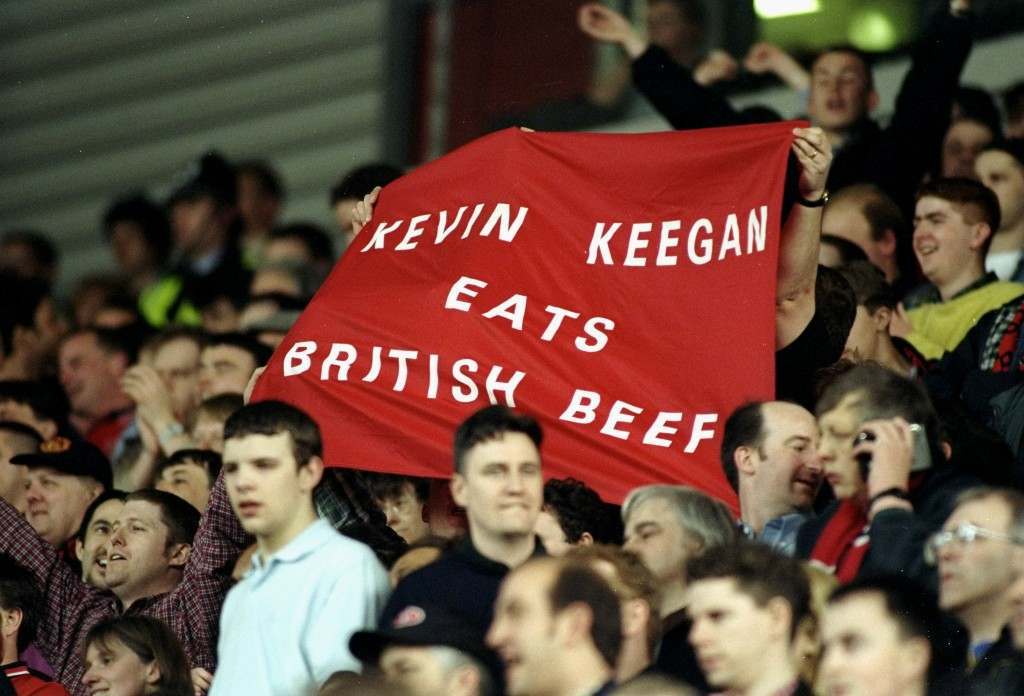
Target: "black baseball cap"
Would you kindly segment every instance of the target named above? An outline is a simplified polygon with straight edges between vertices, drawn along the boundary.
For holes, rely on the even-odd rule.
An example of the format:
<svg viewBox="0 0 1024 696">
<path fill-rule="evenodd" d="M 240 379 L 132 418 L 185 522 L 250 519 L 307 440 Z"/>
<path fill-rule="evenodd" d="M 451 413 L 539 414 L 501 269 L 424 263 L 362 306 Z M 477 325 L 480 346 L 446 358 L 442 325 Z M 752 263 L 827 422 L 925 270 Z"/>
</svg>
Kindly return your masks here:
<svg viewBox="0 0 1024 696">
<path fill-rule="evenodd" d="M 168 201 L 169 206 L 177 202 L 195 199 L 205 195 L 210 196 L 223 205 L 234 206 L 237 200 L 237 180 L 235 168 L 218 152 L 211 150 L 189 165 L 187 169 L 179 174 Z"/>
<path fill-rule="evenodd" d="M 82 439 L 59 435 L 41 443 L 37 452 L 18 454 L 11 458 L 11 463 L 31 468 L 46 467 L 66 474 L 93 478 L 106 489 L 112 488 L 112 470 L 108 459 L 98 447 Z"/>
<path fill-rule="evenodd" d="M 484 645 L 484 635 L 465 621 L 441 609 L 424 606 L 412 605 L 406 607 L 396 615 L 390 627 L 372 631 L 359 631 L 353 634 L 349 642 L 349 649 L 353 655 L 368 665 L 376 665 L 385 649 L 394 645 L 419 647 L 440 646 L 453 648 L 476 658 L 489 669 L 495 660 L 495 654 Z"/>
</svg>

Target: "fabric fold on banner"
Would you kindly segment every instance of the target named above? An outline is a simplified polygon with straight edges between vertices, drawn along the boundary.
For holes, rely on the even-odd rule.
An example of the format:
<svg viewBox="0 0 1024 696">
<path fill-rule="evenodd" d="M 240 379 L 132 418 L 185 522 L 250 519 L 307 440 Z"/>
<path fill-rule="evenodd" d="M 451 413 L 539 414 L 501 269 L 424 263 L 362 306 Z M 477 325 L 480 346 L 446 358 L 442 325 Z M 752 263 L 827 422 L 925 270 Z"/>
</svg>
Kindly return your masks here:
<svg viewBox="0 0 1024 696">
<path fill-rule="evenodd" d="M 719 464 L 720 433 L 731 410 L 747 400 L 771 398 L 774 386 L 775 283 L 785 171 L 794 123 L 636 135 L 540 133 L 509 129 L 481 138 L 389 184 L 380 194 L 373 217 L 355 239 L 275 353 L 255 389 L 253 400 L 277 398 L 305 409 L 322 427 L 327 465 L 420 476 L 451 477 L 453 431 L 470 413 L 490 403 L 507 404 L 538 417 L 544 428 L 543 458 L 546 477 L 578 477 L 614 503 L 637 485 L 661 481 L 691 485 L 736 504 Z"/>
</svg>

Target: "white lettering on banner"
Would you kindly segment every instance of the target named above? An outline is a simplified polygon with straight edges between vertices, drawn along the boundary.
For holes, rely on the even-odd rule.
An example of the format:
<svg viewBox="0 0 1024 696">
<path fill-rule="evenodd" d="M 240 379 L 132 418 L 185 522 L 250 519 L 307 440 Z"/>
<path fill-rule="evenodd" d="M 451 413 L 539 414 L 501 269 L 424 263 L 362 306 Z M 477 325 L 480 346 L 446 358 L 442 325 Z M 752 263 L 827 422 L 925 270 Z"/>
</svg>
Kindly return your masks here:
<svg viewBox="0 0 1024 696">
<path fill-rule="evenodd" d="M 494 231 L 498 239 L 507 243 L 513 242 L 525 222 L 529 209 L 519 205 L 513 218 L 513 207 L 508 203 L 497 203 L 486 217 L 481 216 L 487 204 L 481 203 L 475 205 L 459 238 L 466 239 L 471 235 L 478 219 L 484 220 L 477 235 L 483 237 L 490 237 Z M 417 248 L 427 229 L 426 224 L 434 217 L 436 213 L 427 213 L 415 216 L 408 220 L 384 221 L 378 223 L 369 240 L 359 253 L 387 249 L 393 237 L 402 239 L 390 247 L 396 251 L 409 251 Z M 449 238 L 460 226 L 468 206 L 462 206 L 457 210 L 453 221 L 449 224 L 449 211 L 439 211 L 436 215 L 436 226 L 432 241 L 433 245 L 439 245 Z M 404 234 L 398 231 L 404 229 Z"/>
<path fill-rule="evenodd" d="M 636 222 L 631 224 L 620 222 L 599 222 L 595 224 L 586 259 L 587 265 L 621 265 L 627 267 L 674 266 L 679 264 L 679 256 L 669 251 L 681 245 L 680 233 L 684 228 L 683 220 L 668 220 L 659 222 Z M 749 255 L 765 251 L 768 214 L 768 206 L 762 205 L 750 210 L 747 217 L 746 244 L 744 248 L 740 227 L 740 215 L 730 212 L 726 217 L 720 234 L 712 221 L 705 217 L 697 219 L 690 225 L 686 234 L 686 260 L 695 265 L 703 265 L 713 260 L 724 261 L 727 257 Z M 621 230 L 628 230 L 624 255 L 618 257 L 612 250 L 612 241 Z M 656 230 L 657 240 L 649 238 Z"/>
<path fill-rule="evenodd" d="M 642 429 L 641 443 L 646 445 L 660 447 L 683 446 L 683 453 L 693 454 L 702 442 L 714 438 L 716 430 L 706 427 L 718 423 L 718 413 L 697 413 L 693 415 L 689 430 L 689 437 L 679 440 L 670 439 L 666 436 L 678 435 L 680 429 L 667 423 L 683 423 L 685 416 L 682 412 L 656 411 L 649 425 L 638 423 L 637 418 L 648 412 L 647 409 L 619 400 L 614 401 L 603 415 L 598 415 L 603 397 L 597 392 L 577 388 L 564 412 L 559 416 L 559 420 L 581 425 L 600 424 L 599 432 L 605 436 L 627 441 L 636 439 Z M 639 426 L 628 429 L 623 427 L 635 423 Z"/>
<path fill-rule="evenodd" d="M 582 352 L 597 353 L 607 345 L 609 339 L 608 334 L 615 329 L 615 321 L 605 317 L 591 317 L 585 321 L 582 327 L 583 334 L 573 338 L 573 345 Z M 504 319 L 512 329 L 521 332 L 525 330 L 525 318 L 530 302 L 527 296 L 522 294 L 514 294 L 498 304 L 482 312 L 484 319 Z M 443 308 L 457 311 L 468 312 L 472 309 L 472 300 L 480 295 L 477 289 L 482 290 L 488 287 L 488 282 L 462 275 L 451 287 Z M 550 342 L 554 340 L 566 319 L 578 320 L 581 313 L 553 305 L 547 305 L 543 311 L 550 316 L 546 327 L 539 337 L 542 341 Z"/>
<path fill-rule="evenodd" d="M 395 374 L 390 389 L 396 392 L 405 393 L 411 390 L 410 377 L 415 374 L 419 377 L 425 373 L 426 381 L 425 397 L 432 400 L 447 396 L 458 403 L 472 403 L 480 399 L 482 394 L 492 404 L 501 402 L 510 407 L 516 407 L 515 392 L 528 373 L 520 370 L 510 370 L 498 365 L 483 367 L 471 358 L 456 359 L 446 371 L 442 369 L 439 355 L 432 353 L 422 355 L 414 350 L 373 346 L 368 358 L 350 343 L 330 343 L 326 356 L 318 367 L 319 382 L 348 382 L 358 380 L 369 383 L 378 382 L 386 372 Z M 298 341 L 290 347 L 283 360 L 283 376 L 294 377 L 315 370 L 313 357 L 318 353 L 319 347 L 315 341 Z M 446 394 L 441 390 L 443 377 L 451 377 L 451 386 Z M 360 377 L 354 373 L 356 369 L 365 373 Z"/>
</svg>

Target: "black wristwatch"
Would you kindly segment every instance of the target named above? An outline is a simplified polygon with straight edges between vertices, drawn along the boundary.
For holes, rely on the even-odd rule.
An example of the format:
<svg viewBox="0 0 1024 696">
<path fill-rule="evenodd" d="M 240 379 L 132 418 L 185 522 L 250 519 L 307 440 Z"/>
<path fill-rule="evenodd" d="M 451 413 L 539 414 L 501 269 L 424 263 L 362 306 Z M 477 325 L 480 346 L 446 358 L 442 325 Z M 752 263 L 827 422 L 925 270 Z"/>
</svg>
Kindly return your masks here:
<svg viewBox="0 0 1024 696">
<path fill-rule="evenodd" d="M 829 202 L 830 198 L 829 192 L 826 188 L 819 199 L 815 200 L 808 200 L 801 197 L 797 197 L 796 202 L 803 207 L 814 208 L 823 207 Z"/>
</svg>

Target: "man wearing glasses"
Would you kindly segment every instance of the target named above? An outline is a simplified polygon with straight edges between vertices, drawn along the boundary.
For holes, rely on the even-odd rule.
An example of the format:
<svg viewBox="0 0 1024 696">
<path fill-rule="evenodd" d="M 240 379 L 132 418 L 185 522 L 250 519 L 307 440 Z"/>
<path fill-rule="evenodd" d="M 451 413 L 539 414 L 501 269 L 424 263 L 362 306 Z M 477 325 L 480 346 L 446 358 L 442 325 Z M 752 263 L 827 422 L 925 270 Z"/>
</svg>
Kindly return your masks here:
<svg viewBox="0 0 1024 696">
<path fill-rule="evenodd" d="M 1015 541 L 1012 532 L 1024 519 L 1024 495 L 1008 488 L 977 487 L 963 492 L 956 500 L 954 509 L 941 530 L 929 539 L 926 549 L 927 560 L 937 564 L 939 579 L 939 602 L 941 608 L 954 614 L 967 628 L 970 638 L 969 665 L 973 667 L 972 681 L 980 679 L 1005 659 L 1016 657 L 1009 625 L 1014 612 L 1011 589 L 1017 574 Z"/>
</svg>

